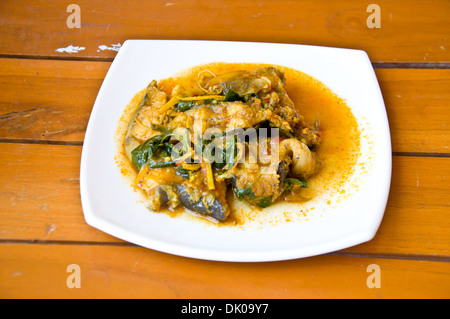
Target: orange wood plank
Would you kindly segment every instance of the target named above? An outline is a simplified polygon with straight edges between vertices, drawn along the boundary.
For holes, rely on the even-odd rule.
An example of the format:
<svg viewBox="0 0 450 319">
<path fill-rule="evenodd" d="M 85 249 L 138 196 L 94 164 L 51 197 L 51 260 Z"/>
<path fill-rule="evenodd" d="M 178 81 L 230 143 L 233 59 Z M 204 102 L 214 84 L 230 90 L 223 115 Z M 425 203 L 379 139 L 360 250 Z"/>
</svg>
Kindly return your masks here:
<svg viewBox="0 0 450 319">
<path fill-rule="evenodd" d="M 1 143 L 0 152 L 3 164 L 0 168 L 2 179 L 0 197 L 2 203 L 1 216 L 0 220 L 2 237 L 12 239 L 69 240 L 82 241 L 118 241 L 110 236 L 94 229 L 85 223 L 81 205 L 79 186 L 81 147 L 75 146 L 63 146 L 7 144 Z"/>
<path fill-rule="evenodd" d="M 450 153 L 450 136 L 449 132 L 450 122 L 450 70 L 424 69 L 419 70 L 415 69 L 375 69 L 384 98 L 390 124 L 393 152 L 427 152 Z"/>
<path fill-rule="evenodd" d="M 229 263 L 198 260 L 174 256 L 137 247 L 116 247 L 75 245 L 0 244 L 0 298 L 174 298 L 370 298 L 450 298 L 450 263 L 392 259 L 324 256 L 280 262 L 260 263 Z M 74 271 L 67 272 L 67 267 L 73 263 L 79 266 L 79 280 L 80 288 L 68 288 L 67 279 Z M 367 284 L 368 277 L 375 273 L 367 267 L 374 264 L 379 267 L 378 276 L 380 288 L 369 288 Z"/>
<path fill-rule="evenodd" d="M 0 59 L 0 139 L 53 141 L 76 143 L 82 144 L 84 133 L 97 93 L 111 63 L 107 62 L 60 61 L 14 59 Z M 394 152 L 416 152 L 449 153 L 450 137 L 448 130 L 450 123 L 450 70 L 442 69 L 429 70 L 425 69 L 375 69 L 382 89 L 389 118 Z"/>
<path fill-rule="evenodd" d="M 3 204 L 0 214 L 0 240 L 32 240 L 53 241 L 122 242 L 87 225 L 84 220 L 79 194 L 79 166 L 81 147 L 75 146 L 40 145 L 28 145 L 0 143 L 0 157 L 3 161 L 0 171 L 2 178 L 0 189 L 0 200 Z M 396 254 L 423 255 L 446 258 L 450 256 L 449 245 L 450 213 L 448 196 L 450 189 L 450 158 L 399 157 L 395 156 L 393 164 L 393 176 L 390 196 L 385 216 L 376 237 L 370 242 L 348 249 L 350 253 L 375 254 Z"/>
<path fill-rule="evenodd" d="M 410 254 L 424 254 L 434 256 L 450 256 L 450 200 L 448 194 L 450 194 L 450 158 L 430 158 L 394 156 L 393 161 L 391 190 L 386 211 L 381 225 L 374 239 L 364 244 L 348 249 L 348 251 L 379 253 L 387 253 L 392 252 Z"/>
<path fill-rule="evenodd" d="M 46 141 L 82 142 L 89 117 L 99 89 L 109 67 L 111 63 L 82 62 L 15 59 L 1 59 L 0 64 L 0 137 L 8 139 L 41 140 Z"/>
<path fill-rule="evenodd" d="M 186 39 L 251 41 L 306 44 L 354 48 L 366 50 L 373 61 L 390 62 L 450 62 L 450 55 L 448 14 L 450 10 L 450 4 L 447 0 L 376 1 L 380 8 L 381 28 L 368 28 L 367 21 L 369 14 L 366 9 L 371 2 L 343 1 L 272 1 L 266 0 L 236 1 L 199 1 L 191 0 L 178 2 L 158 1 L 93 1 L 81 0 L 76 2 L 81 8 L 81 28 L 69 28 L 66 22 L 72 12 L 67 12 L 68 3 L 54 0 L 46 1 L 1 1 L 0 10 L 3 14 L 0 18 L 0 54 L 73 57 L 110 58 L 115 56 L 112 44 L 121 44 L 127 39 Z M 55 51 L 70 45 L 84 47 L 77 53 L 62 53 Z M 110 48 L 102 50 L 102 44 Z"/>
</svg>

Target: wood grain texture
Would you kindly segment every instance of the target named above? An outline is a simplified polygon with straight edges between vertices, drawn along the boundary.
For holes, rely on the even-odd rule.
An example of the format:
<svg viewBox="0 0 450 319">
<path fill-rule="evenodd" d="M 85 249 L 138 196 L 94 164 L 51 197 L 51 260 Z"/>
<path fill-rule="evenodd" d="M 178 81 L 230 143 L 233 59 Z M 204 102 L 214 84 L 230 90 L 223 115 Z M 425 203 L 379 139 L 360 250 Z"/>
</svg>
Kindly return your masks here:
<svg viewBox="0 0 450 319">
<path fill-rule="evenodd" d="M 384 98 L 390 126 L 392 143 L 394 152 L 423 152 L 450 153 L 450 136 L 449 132 L 450 124 L 450 70 L 425 69 L 421 70 L 401 69 L 394 70 L 386 69 L 377 69 L 376 72 Z"/>
<path fill-rule="evenodd" d="M 401 253 L 415 255 L 424 255 L 450 258 L 450 199 L 448 195 L 450 191 L 450 158 L 428 158 L 404 156 L 393 156 L 391 189 L 386 211 L 381 225 L 374 239 L 364 244 L 348 249 L 348 251 L 377 253 Z"/>
<path fill-rule="evenodd" d="M 3 161 L 0 172 L 5 182 L 0 187 L 0 201 L 3 207 L 0 213 L 0 239 L 7 240 L 71 241 L 76 242 L 123 243 L 122 241 L 95 229 L 86 224 L 81 207 L 79 188 L 79 168 L 81 147 L 60 145 L 29 145 L 0 143 L 0 157 Z M 391 191 L 384 219 L 373 241 L 347 249 L 348 253 L 371 254 L 402 254 L 414 256 L 422 255 L 434 258 L 450 258 L 449 244 L 450 240 L 450 204 L 448 196 L 450 192 L 450 158 L 400 157 L 394 156 L 393 161 L 393 173 Z"/>
<path fill-rule="evenodd" d="M 102 82 L 111 64 L 111 62 L 61 61 L 14 59 L 0 59 L 0 139 L 30 141 L 70 143 L 81 144 L 84 138 L 84 134 L 92 107 Z M 412 152 L 449 153 L 450 137 L 448 130 L 450 123 L 450 70 L 442 69 L 375 69 L 382 90 L 389 119 L 394 152 Z"/>
<path fill-rule="evenodd" d="M 49 141 L 56 141 L 82 143 L 88 120 L 99 89 L 109 67 L 111 63 L 82 62 L 15 59 L 1 59 L 0 64 L 0 134 L 3 139 L 13 139 Z"/>
<path fill-rule="evenodd" d="M 282 1 L 259 0 L 241 1 L 203 1 L 191 0 L 175 2 L 161 1 L 92 1 L 82 0 L 75 2 L 81 7 L 81 28 L 67 28 L 66 21 L 71 13 L 66 11 L 68 3 L 54 0 L 46 1 L 9 1 L 0 2 L 0 54 L 7 55 L 83 58 L 113 58 L 117 52 L 112 50 L 112 44 L 121 44 L 128 39 L 182 39 L 250 41 L 320 45 L 366 50 L 373 61 L 390 62 L 450 62 L 450 55 L 448 15 L 450 11 L 450 3 L 445 0 L 420 1 L 414 0 L 408 2 L 382 0 L 375 2 L 380 6 L 381 28 L 368 28 L 366 21 L 371 13 L 366 11 L 369 3 L 348 0 L 342 1 Z M 70 45 L 85 47 L 77 53 L 62 53 L 55 51 Z M 102 49 L 102 44 L 111 49 Z"/>
<path fill-rule="evenodd" d="M 226 263 L 197 260 L 169 255 L 136 247 L 108 247 L 102 246 L 19 244 L 2 244 L 0 248 L 0 298 L 202 298 L 359 298 L 450 298 L 450 263 L 391 259 L 323 256 L 281 262 L 261 263 Z M 73 263 L 80 267 L 80 288 L 68 288 L 66 282 L 71 272 L 67 272 L 67 267 Z M 367 278 L 373 273 L 367 271 L 368 266 L 373 264 L 379 265 L 380 288 L 367 288 Z"/>
<path fill-rule="evenodd" d="M 0 187 L 0 197 L 4 207 L 0 210 L 1 218 L 1 231 L 3 238 L 20 239 L 91 241 L 119 241 L 107 235 L 94 229 L 86 224 L 81 207 L 80 192 L 80 169 L 81 147 L 75 146 L 61 146 L 14 144 L 0 143 L 0 151 L 3 164 L 0 169 L 3 182 Z"/>
</svg>

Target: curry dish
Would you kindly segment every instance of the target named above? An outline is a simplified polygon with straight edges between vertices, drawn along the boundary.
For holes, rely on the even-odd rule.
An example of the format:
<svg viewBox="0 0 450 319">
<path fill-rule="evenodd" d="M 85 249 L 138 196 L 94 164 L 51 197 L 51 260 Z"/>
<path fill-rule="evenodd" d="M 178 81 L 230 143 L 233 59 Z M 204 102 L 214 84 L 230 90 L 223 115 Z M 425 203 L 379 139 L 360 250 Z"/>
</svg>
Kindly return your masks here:
<svg viewBox="0 0 450 319">
<path fill-rule="evenodd" d="M 288 200 L 300 190 L 308 188 L 309 180 L 320 172 L 324 164 L 319 152 L 322 141 L 319 113 L 309 124 L 286 91 L 286 75 L 279 67 L 263 65 L 240 69 L 232 68 L 228 70 L 219 68 L 200 68 L 184 77 L 150 81 L 126 128 L 123 145 L 125 154 L 135 171 L 134 185 L 144 192 L 148 200 L 148 208 L 153 211 L 182 208 L 196 215 L 217 222 L 225 222 L 231 214 L 228 193 L 232 192 L 234 200 L 243 201 L 256 208 L 265 208 L 277 202 Z"/>
</svg>

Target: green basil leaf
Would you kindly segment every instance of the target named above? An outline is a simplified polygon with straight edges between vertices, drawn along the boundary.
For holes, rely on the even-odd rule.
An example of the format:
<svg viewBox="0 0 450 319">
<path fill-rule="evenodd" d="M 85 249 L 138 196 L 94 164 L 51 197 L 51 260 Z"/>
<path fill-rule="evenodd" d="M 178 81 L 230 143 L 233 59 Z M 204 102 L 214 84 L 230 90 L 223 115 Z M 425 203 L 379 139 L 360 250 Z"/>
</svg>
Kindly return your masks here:
<svg viewBox="0 0 450 319">
<path fill-rule="evenodd" d="M 185 179 L 189 179 L 190 177 L 190 171 L 184 168 L 181 165 L 175 168 L 177 174 L 181 176 Z"/>
<path fill-rule="evenodd" d="M 272 197 L 268 196 L 266 197 L 264 197 L 259 200 L 258 205 L 259 206 L 263 208 L 265 208 L 269 206 L 273 203 Z"/>
<path fill-rule="evenodd" d="M 174 107 L 175 111 L 179 111 L 184 112 L 189 110 L 195 106 L 195 101 L 179 101 Z"/>
<path fill-rule="evenodd" d="M 295 185 L 299 185 L 302 188 L 306 188 L 308 187 L 307 182 L 305 179 L 287 178 L 285 178 L 283 182 L 285 184 L 286 188 L 286 190 L 291 190 Z"/>
<path fill-rule="evenodd" d="M 171 135 L 169 134 L 160 134 L 162 135 L 157 135 L 150 138 L 142 144 L 131 151 L 132 163 L 135 168 L 139 171 L 142 167 L 148 163 L 150 166 L 150 164 L 154 167 L 162 167 L 172 165 L 174 161 L 170 161 L 164 160 L 165 164 L 157 164 L 156 160 L 163 158 L 170 157 L 173 146 L 172 144 L 168 142 Z"/>
<path fill-rule="evenodd" d="M 237 101 L 241 101 L 243 100 L 239 94 L 230 89 L 228 89 L 225 94 L 225 98 L 224 101 L 232 102 Z"/>
<path fill-rule="evenodd" d="M 151 168 L 160 168 L 174 165 L 175 163 L 176 162 L 171 160 L 167 161 L 163 160 L 164 161 L 157 161 L 149 160 L 147 163 L 150 169 Z"/>
<path fill-rule="evenodd" d="M 256 197 L 252 190 L 252 187 L 250 186 L 243 189 L 235 188 L 233 188 L 233 190 L 237 198 L 240 200 L 252 201 Z"/>
</svg>

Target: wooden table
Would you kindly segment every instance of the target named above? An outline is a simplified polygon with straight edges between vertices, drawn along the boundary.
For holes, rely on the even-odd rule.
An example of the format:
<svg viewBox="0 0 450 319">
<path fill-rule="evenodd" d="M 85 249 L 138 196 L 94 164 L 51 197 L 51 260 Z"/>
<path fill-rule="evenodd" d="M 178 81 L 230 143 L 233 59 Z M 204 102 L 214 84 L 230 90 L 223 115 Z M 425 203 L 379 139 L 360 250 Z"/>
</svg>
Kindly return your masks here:
<svg viewBox="0 0 450 319">
<path fill-rule="evenodd" d="M 68 2 L 27 0 L 0 2 L 0 177 L 0 298 L 450 298 L 450 69 L 450 1 L 375 1 L 380 10 L 380 28 L 368 28 L 367 18 L 376 11 L 367 12 L 368 2 L 346 0 L 342 1 L 193 1 L 76 1 L 81 13 L 81 28 L 68 28 L 77 22 Z M 112 237 L 86 224 L 80 202 L 79 181 L 80 158 L 86 126 L 97 93 L 118 48 L 127 39 L 185 39 L 254 41 L 322 45 L 366 50 L 373 63 L 384 97 L 391 129 L 393 150 L 393 173 L 390 197 L 380 229 L 372 241 L 348 249 L 310 258 L 270 263 L 232 263 L 205 261 L 175 256 L 139 247 Z M 80 48 L 76 53 L 58 52 L 70 45 Z M 371 276 L 377 275 L 379 287 L 370 287 Z M 68 265 L 79 265 L 79 273 Z M 80 288 L 69 286 L 79 280 Z"/>
</svg>

